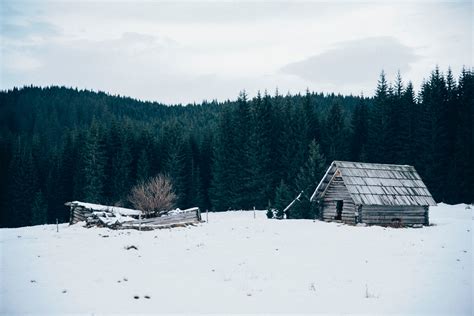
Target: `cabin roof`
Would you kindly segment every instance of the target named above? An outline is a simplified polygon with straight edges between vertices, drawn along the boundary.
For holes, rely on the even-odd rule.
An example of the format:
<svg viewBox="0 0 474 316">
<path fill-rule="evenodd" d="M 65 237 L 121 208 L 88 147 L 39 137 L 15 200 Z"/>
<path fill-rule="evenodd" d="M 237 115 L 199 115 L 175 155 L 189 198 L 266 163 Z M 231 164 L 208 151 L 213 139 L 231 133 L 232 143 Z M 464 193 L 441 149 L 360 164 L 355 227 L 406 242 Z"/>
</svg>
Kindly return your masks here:
<svg viewBox="0 0 474 316">
<path fill-rule="evenodd" d="M 430 193 L 413 166 L 405 165 L 382 164 L 341 161 L 333 161 L 311 197 L 311 202 L 324 196 L 325 190 L 338 170 L 355 204 L 362 205 L 412 206 L 420 206 L 437 205 Z"/>
</svg>

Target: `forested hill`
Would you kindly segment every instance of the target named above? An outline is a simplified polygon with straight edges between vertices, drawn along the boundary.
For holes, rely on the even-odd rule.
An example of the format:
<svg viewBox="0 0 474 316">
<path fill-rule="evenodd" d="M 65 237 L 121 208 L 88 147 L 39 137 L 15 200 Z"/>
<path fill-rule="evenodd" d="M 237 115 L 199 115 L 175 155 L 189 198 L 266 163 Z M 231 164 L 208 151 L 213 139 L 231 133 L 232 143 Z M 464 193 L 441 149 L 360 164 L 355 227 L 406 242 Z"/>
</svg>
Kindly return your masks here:
<svg viewBox="0 0 474 316">
<path fill-rule="evenodd" d="M 444 74 L 435 68 L 419 91 L 414 91 L 412 85 L 401 80 L 389 84 L 382 73 L 375 88 L 375 98 L 318 94 L 309 92 L 304 95 L 263 94 L 251 99 L 243 93 L 234 101 L 169 106 L 101 93 L 60 87 L 28 87 L 0 92 L 0 193 L 1 225 L 12 227 L 68 219 L 68 211 L 62 203 L 73 200 L 128 206 L 127 197 L 133 185 L 159 173 L 166 173 L 172 178 L 180 207 L 199 206 L 203 209 L 219 211 L 231 208 L 264 208 L 270 205 L 279 209 L 303 189 L 310 196 L 330 162 L 334 159 L 415 165 L 436 200 L 453 203 L 473 201 L 473 76 L 471 70 L 464 70 L 458 79 L 453 77 L 450 71 Z M 310 217 L 306 205 L 295 209 L 294 217 Z"/>
</svg>

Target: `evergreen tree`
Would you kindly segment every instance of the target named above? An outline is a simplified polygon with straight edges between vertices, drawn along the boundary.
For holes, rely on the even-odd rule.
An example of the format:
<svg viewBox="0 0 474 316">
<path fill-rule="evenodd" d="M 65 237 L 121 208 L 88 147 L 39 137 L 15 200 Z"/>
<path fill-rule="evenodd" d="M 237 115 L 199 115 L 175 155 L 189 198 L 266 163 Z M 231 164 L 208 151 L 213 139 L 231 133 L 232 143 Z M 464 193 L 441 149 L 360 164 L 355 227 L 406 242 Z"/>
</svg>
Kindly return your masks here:
<svg viewBox="0 0 474 316">
<path fill-rule="evenodd" d="M 136 182 L 143 182 L 145 181 L 151 176 L 150 171 L 150 163 L 148 157 L 148 155 L 146 149 L 142 149 L 139 156 L 137 163 L 137 168 L 136 166 L 137 173 Z"/>
<path fill-rule="evenodd" d="M 101 135 L 99 129 L 98 123 L 94 120 L 87 134 L 80 152 L 81 153 L 79 170 L 78 176 L 81 180 L 82 187 L 79 188 L 79 195 L 84 201 L 92 203 L 101 203 L 103 197 L 104 181 L 104 159 L 103 146 L 100 139 Z"/>
<path fill-rule="evenodd" d="M 368 151 L 367 157 L 369 158 L 370 162 L 378 162 L 380 163 L 386 161 L 386 156 L 384 152 L 386 148 L 385 141 L 386 139 L 385 132 L 387 125 L 386 108 L 389 102 L 389 88 L 384 71 L 382 71 L 377 86 L 372 108 L 369 114 L 369 118 Z"/>
<path fill-rule="evenodd" d="M 227 107 L 221 114 L 220 120 L 213 153 L 212 176 L 211 186 L 209 192 L 214 211 L 224 211 L 230 208 L 237 208 L 237 193 L 235 189 L 236 183 L 236 179 L 240 174 L 238 154 L 235 135 L 236 131 L 233 119 L 233 114 Z"/>
<path fill-rule="evenodd" d="M 351 125 L 352 129 L 352 133 L 351 142 L 350 146 L 351 150 L 350 156 L 352 160 L 357 161 L 364 161 L 366 158 L 367 143 L 368 133 L 368 121 L 367 106 L 366 106 L 363 98 L 361 98 L 359 103 L 356 106 L 352 115 Z"/>
<path fill-rule="evenodd" d="M 177 206 L 180 208 L 186 208 L 187 198 L 188 200 L 187 189 L 187 184 L 186 161 L 185 144 L 181 144 L 170 151 L 167 155 L 165 162 L 165 167 L 164 169 L 169 176 L 172 180 L 174 190 L 177 196 Z"/>
<path fill-rule="evenodd" d="M 418 143 L 419 127 L 419 123 L 421 119 L 421 115 L 420 108 L 416 101 L 415 96 L 413 85 L 411 82 L 409 82 L 403 94 L 402 101 L 407 112 L 407 123 L 408 137 L 407 142 L 405 145 L 403 154 L 406 164 L 414 165 L 417 160 L 418 155 L 420 146 Z"/>
<path fill-rule="evenodd" d="M 213 160 L 212 151 L 212 147 L 213 139 L 211 134 L 206 134 L 203 138 L 200 145 L 199 175 L 199 179 L 200 177 L 197 199 L 197 204 L 202 210 L 211 209 L 211 204 L 209 196 L 209 190 L 211 182 L 211 165 Z"/>
<path fill-rule="evenodd" d="M 291 100 L 289 96 L 286 96 L 281 110 L 282 122 L 281 127 L 284 132 L 280 134 L 280 139 L 279 148 L 280 146 L 279 154 L 281 163 L 280 164 L 282 169 L 281 174 L 282 179 L 284 179 L 286 183 L 293 185 L 293 180 L 299 170 L 300 166 L 304 163 L 304 152 L 301 150 L 305 141 L 305 137 L 302 138 L 299 128 L 299 116 L 295 109 L 292 106 Z M 308 144 L 304 144 L 306 148 Z M 307 148 L 305 150 L 306 153 Z"/>
<path fill-rule="evenodd" d="M 456 203 L 461 201 L 467 203 L 474 201 L 474 166 L 471 161 L 474 161 L 474 134 L 473 130 L 474 124 L 474 75 L 472 70 L 467 69 L 463 69 L 459 79 L 458 90 L 458 107 L 456 137 L 454 153 L 452 157 L 452 166 L 449 170 L 453 172 L 455 179 L 451 180 L 452 195 L 447 200 L 452 203 Z"/>
<path fill-rule="evenodd" d="M 31 205 L 33 204 L 34 195 L 38 187 L 37 173 L 34 165 L 32 153 L 28 149 L 27 145 L 21 143 L 21 139 L 19 139 L 14 152 L 9 169 L 8 184 L 8 214 L 6 218 L 7 226 L 10 227 L 16 227 L 28 225 L 31 225 L 32 221 Z"/>
<path fill-rule="evenodd" d="M 386 155 L 391 158 L 386 159 L 387 162 L 402 164 L 406 164 L 408 159 L 408 151 L 410 120 L 408 106 L 410 105 L 406 103 L 405 94 L 405 89 L 401 77 L 400 72 L 398 72 L 393 94 L 391 94 L 391 101 L 388 107 L 387 129 L 386 136 L 386 142 L 392 144 L 386 147 L 388 151 Z"/>
<path fill-rule="evenodd" d="M 314 190 L 326 171 L 326 161 L 320 150 L 319 146 L 314 139 L 309 146 L 309 155 L 308 159 L 296 177 L 296 186 L 299 192 L 303 192 L 302 196 L 298 204 L 295 205 L 293 213 L 293 218 L 313 218 L 317 215 L 313 204 L 309 200 Z"/>
<path fill-rule="evenodd" d="M 47 205 L 43 195 L 41 191 L 37 191 L 35 195 L 32 203 L 31 208 L 32 215 L 31 224 L 34 225 L 46 224 L 47 222 Z"/>
<path fill-rule="evenodd" d="M 425 141 L 426 155 L 426 172 L 425 176 L 427 183 L 435 197 L 441 201 L 446 199 L 446 192 L 444 182 L 447 178 L 448 172 L 449 158 L 445 151 L 448 147 L 448 128 L 446 119 L 448 110 L 447 107 L 447 92 L 445 79 L 437 67 L 432 73 L 428 82 L 422 87 L 421 98 L 425 111 L 426 117 L 428 121 Z"/>
<path fill-rule="evenodd" d="M 251 148 L 250 142 L 251 132 L 251 108 L 245 91 L 241 92 L 237 101 L 237 107 L 235 121 L 236 121 L 235 146 L 236 155 L 234 159 L 235 172 L 232 187 L 235 194 L 235 207 L 239 209 L 251 209 L 254 205 L 251 192 L 248 184 L 252 177 L 251 170 L 250 154 Z"/>
<path fill-rule="evenodd" d="M 251 133 L 249 141 L 249 149 L 247 154 L 249 166 L 249 179 L 246 184 L 248 192 L 252 192 L 252 197 L 250 204 L 260 209 L 264 208 L 271 197 L 271 192 L 273 180 L 273 171 L 271 163 L 271 151 L 270 147 L 272 142 L 271 138 L 272 124 L 271 117 L 272 109 L 269 96 L 265 93 L 263 101 L 259 93 L 256 98 L 252 103 L 252 124 Z"/>
<path fill-rule="evenodd" d="M 9 170 L 10 162 L 13 151 L 11 147 L 12 145 L 10 137 L 5 136 L 0 134 L 0 175 L 5 175 L 0 177 L 0 227 L 6 227 L 8 219 L 8 214 L 7 210 L 9 202 L 8 191 Z"/>
<path fill-rule="evenodd" d="M 316 139 L 316 140 L 320 139 L 320 123 L 318 117 L 315 112 L 315 107 L 313 103 L 313 97 L 308 88 L 303 100 L 303 114 L 305 129 L 307 134 L 306 139 L 308 144 L 312 139 Z"/>
<path fill-rule="evenodd" d="M 329 161 L 338 160 L 344 160 L 347 155 L 347 148 L 345 145 L 347 142 L 346 138 L 347 136 L 347 131 L 345 125 L 342 109 L 339 103 L 333 104 L 327 117 L 325 130 L 326 132 L 326 140 L 327 156 Z"/>
<path fill-rule="evenodd" d="M 283 211 L 286 207 L 293 199 L 292 194 L 289 187 L 285 184 L 284 180 L 282 178 L 279 185 L 276 189 L 274 206 L 277 210 L 277 212 L 276 216 L 278 219 L 282 219 L 284 214 L 283 215 Z"/>
</svg>

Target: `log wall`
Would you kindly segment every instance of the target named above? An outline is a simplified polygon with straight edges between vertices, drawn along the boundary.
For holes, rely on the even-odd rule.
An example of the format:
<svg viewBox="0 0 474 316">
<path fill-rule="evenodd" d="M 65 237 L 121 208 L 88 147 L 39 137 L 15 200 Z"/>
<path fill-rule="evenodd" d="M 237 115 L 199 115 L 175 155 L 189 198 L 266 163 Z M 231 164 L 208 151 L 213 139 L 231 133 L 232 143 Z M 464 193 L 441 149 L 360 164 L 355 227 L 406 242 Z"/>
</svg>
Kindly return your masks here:
<svg viewBox="0 0 474 316">
<path fill-rule="evenodd" d="M 342 222 L 350 224 L 355 224 L 356 221 L 355 214 L 356 207 L 342 179 L 343 178 L 339 176 L 335 176 L 329 185 L 323 197 L 322 205 L 322 216 L 323 220 L 330 221 L 334 221 L 337 214 L 336 209 L 338 200 L 343 200 Z"/>
<path fill-rule="evenodd" d="M 392 225 L 397 225 L 397 220 L 401 226 L 408 226 L 418 224 L 427 225 L 429 224 L 427 208 L 422 206 L 387 206 L 363 205 L 361 211 L 361 221 L 370 225 L 381 225 L 385 226 Z"/>
</svg>

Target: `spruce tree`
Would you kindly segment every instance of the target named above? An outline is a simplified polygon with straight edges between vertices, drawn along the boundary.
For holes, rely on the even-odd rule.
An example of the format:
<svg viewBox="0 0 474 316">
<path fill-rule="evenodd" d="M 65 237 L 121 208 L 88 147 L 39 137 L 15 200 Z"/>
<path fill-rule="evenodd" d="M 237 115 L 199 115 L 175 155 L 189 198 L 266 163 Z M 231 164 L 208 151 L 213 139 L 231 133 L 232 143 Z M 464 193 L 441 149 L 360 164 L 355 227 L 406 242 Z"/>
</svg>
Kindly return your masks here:
<svg viewBox="0 0 474 316">
<path fill-rule="evenodd" d="M 409 131 L 410 125 L 410 120 L 408 108 L 409 104 L 406 104 L 405 91 L 400 73 L 398 72 L 397 77 L 391 98 L 391 102 L 388 106 L 388 118 L 386 136 L 386 143 L 390 143 L 392 145 L 386 147 L 388 151 L 386 154 L 389 158 L 385 160 L 387 162 L 399 164 L 407 164 L 408 156 Z"/>
<path fill-rule="evenodd" d="M 239 159 L 237 148 L 235 133 L 237 132 L 233 118 L 233 113 L 230 108 L 225 108 L 220 116 L 217 133 L 213 148 L 212 177 L 209 193 L 214 211 L 224 211 L 230 208 L 237 208 L 237 193 L 235 189 L 236 180 L 240 172 L 238 163 Z"/>
<path fill-rule="evenodd" d="M 295 206 L 295 211 L 292 212 L 296 218 L 313 218 L 317 215 L 313 204 L 309 200 L 314 190 L 323 176 L 326 170 L 326 161 L 323 155 L 321 154 L 319 146 L 314 139 L 309 146 L 309 157 L 305 164 L 301 168 L 296 178 L 296 186 L 299 192 L 303 192 L 299 202 Z"/>
<path fill-rule="evenodd" d="M 448 127 L 446 119 L 448 117 L 447 100 L 447 92 L 446 83 L 444 77 L 437 67 L 432 73 L 428 82 L 423 87 L 421 92 L 423 105 L 428 120 L 427 129 L 427 137 L 425 140 L 425 145 L 427 149 L 426 168 L 427 168 L 425 176 L 427 184 L 436 200 L 441 201 L 446 199 L 445 183 L 448 173 L 449 158 L 445 152 L 448 147 Z"/>
<path fill-rule="evenodd" d="M 418 153 L 419 151 L 418 136 L 420 117 L 421 114 L 419 105 L 416 101 L 413 85 L 410 81 L 403 93 L 402 100 L 404 107 L 407 112 L 407 121 L 404 123 L 407 123 L 406 127 L 408 132 L 407 135 L 407 142 L 403 150 L 403 154 L 404 160 L 406 164 L 414 165 L 417 160 Z"/>
<path fill-rule="evenodd" d="M 272 126 L 271 117 L 272 110 L 269 96 L 265 93 L 263 101 L 259 93 L 252 103 L 251 129 L 251 133 L 249 141 L 249 149 L 247 154 L 249 171 L 249 178 L 246 184 L 246 188 L 248 192 L 252 192 L 252 197 L 250 204 L 260 209 L 264 208 L 271 197 L 271 192 L 273 180 L 273 171 L 271 163 L 271 151 L 270 147 L 272 142 L 271 137 Z"/>
<path fill-rule="evenodd" d="M 46 224 L 47 222 L 47 217 L 48 207 L 42 192 L 38 190 L 34 196 L 34 198 L 31 207 L 32 216 L 31 223 L 33 225 L 37 225 Z"/>
<path fill-rule="evenodd" d="M 348 152 L 346 144 L 347 142 L 347 131 L 345 125 L 342 109 L 339 103 L 334 103 L 331 107 L 328 115 L 326 121 L 325 129 L 326 137 L 327 158 L 331 161 L 334 160 L 344 160 L 347 156 L 347 152 Z"/>
<path fill-rule="evenodd" d="M 381 71 L 372 107 L 369 113 L 369 118 L 368 151 L 367 156 L 371 162 L 383 162 L 387 159 L 384 153 L 385 147 L 385 131 L 387 126 L 386 117 L 386 108 L 389 102 L 389 88 L 384 71 Z"/>
<path fill-rule="evenodd" d="M 138 158 L 137 162 L 136 171 L 137 169 L 136 183 L 143 182 L 145 181 L 151 176 L 150 171 L 150 163 L 148 157 L 147 151 L 146 149 L 142 149 Z"/>
<path fill-rule="evenodd" d="M 284 217 L 283 211 L 286 207 L 293 199 L 292 192 L 291 192 L 289 187 L 288 187 L 283 179 L 281 179 L 279 186 L 276 188 L 275 195 L 274 207 L 277 209 L 276 218 L 281 219 Z"/>
<path fill-rule="evenodd" d="M 209 196 L 209 188 L 210 188 L 212 172 L 211 167 L 213 158 L 212 153 L 212 145 L 213 141 L 212 134 L 206 132 L 201 141 L 200 146 L 199 175 L 199 184 L 197 200 L 197 204 L 202 210 L 211 209 L 211 204 Z"/>
<path fill-rule="evenodd" d="M 351 121 L 352 133 L 351 141 L 350 146 L 350 156 L 352 160 L 357 161 L 363 161 L 366 156 L 368 132 L 368 121 L 367 106 L 364 101 L 364 97 L 361 97 L 354 110 Z"/>
<path fill-rule="evenodd" d="M 237 101 L 237 109 L 235 114 L 236 130 L 234 135 L 235 139 L 235 157 L 232 157 L 235 178 L 233 179 L 232 188 L 235 193 L 235 207 L 239 209 L 251 209 L 254 205 L 252 197 L 253 192 L 251 190 L 248 185 L 252 178 L 251 163 L 250 159 L 251 149 L 250 139 L 252 134 L 251 108 L 245 91 L 241 92 Z"/>
<path fill-rule="evenodd" d="M 130 150 L 129 138 L 130 132 L 126 125 L 121 125 L 116 121 L 114 120 L 111 125 L 106 136 L 105 151 L 105 158 L 107 162 L 104 166 L 104 171 L 105 175 L 104 182 L 104 198 L 110 205 L 125 200 L 132 183 L 131 176 L 132 156 Z"/>
<path fill-rule="evenodd" d="M 8 200 L 7 205 L 8 209 L 7 222 L 7 227 L 16 227 L 30 225 L 32 219 L 31 206 L 33 202 L 34 195 L 38 188 L 38 180 L 32 154 L 27 144 L 22 144 L 21 139 L 19 139 L 16 145 L 15 151 L 13 155 L 9 169 L 8 182 Z"/>
<path fill-rule="evenodd" d="M 472 203 L 474 200 L 474 166 L 472 162 L 474 159 L 474 135 L 473 131 L 474 125 L 474 74 L 472 70 L 468 69 L 463 69 L 459 79 L 458 88 L 458 107 L 456 138 L 454 154 L 452 158 L 453 167 L 451 169 L 456 175 L 455 181 L 452 185 L 453 187 L 453 194 L 450 201 L 456 202 Z"/>
<path fill-rule="evenodd" d="M 103 145 L 101 142 L 101 135 L 97 121 L 93 121 L 84 141 L 83 148 L 81 148 L 81 154 L 79 172 L 78 176 L 82 179 L 82 186 L 80 189 L 80 196 L 85 202 L 96 203 L 103 203 L 103 198 L 104 180 L 105 176 L 104 171 L 104 158 Z"/>
</svg>

